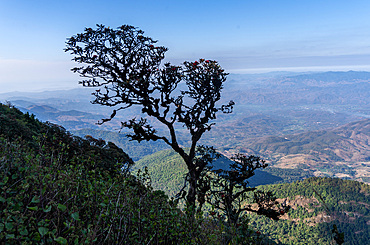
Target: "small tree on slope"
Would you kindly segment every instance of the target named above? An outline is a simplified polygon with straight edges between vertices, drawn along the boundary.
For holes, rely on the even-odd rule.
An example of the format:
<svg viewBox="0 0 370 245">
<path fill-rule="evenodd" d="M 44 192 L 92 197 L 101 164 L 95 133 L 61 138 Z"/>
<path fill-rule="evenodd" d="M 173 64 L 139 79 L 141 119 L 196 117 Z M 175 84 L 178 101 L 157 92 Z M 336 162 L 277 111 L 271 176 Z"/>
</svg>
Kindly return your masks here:
<svg viewBox="0 0 370 245">
<path fill-rule="evenodd" d="M 98 24 L 96 29 L 88 28 L 82 33 L 68 38 L 65 51 L 74 55 L 73 61 L 82 64 L 82 66 L 71 69 L 85 79 L 79 82 L 84 86 L 99 88 L 93 93 L 95 100 L 91 103 L 112 107 L 112 115 L 108 118 L 102 119 L 102 123 L 112 120 L 118 111 L 127 109 L 133 106 L 139 106 L 145 117 L 138 120 L 135 118 L 122 123 L 122 126 L 133 130 L 133 134 L 127 136 L 139 142 L 143 140 L 163 140 L 184 159 L 188 169 L 189 190 L 186 197 L 188 205 L 195 208 L 197 183 L 200 175 L 207 163 L 203 161 L 195 161 L 197 144 L 204 133 L 212 128 L 217 112 L 231 113 L 233 102 L 217 107 L 216 103 L 221 99 L 221 91 L 227 75 L 216 61 L 203 59 L 193 62 L 184 62 L 180 67 L 168 63 L 161 65 L 167 48 L 155 45 L 156 41 L 149 37 L 144 36 L 142 31 L 132 26 L 124 25 L 116 29 L 112 29 Z M 176 125 L 184 126 L 188 131 L 191 137 L 190 151 L 186 152 L 183 147 L 179 145 Z M 147 121 L 148 117 L 154 118 L 168 129 L 168 134 L 161 134 Z M 181 83 L 185 84 L 184 89 L 178 88 Z"/>
</svg>

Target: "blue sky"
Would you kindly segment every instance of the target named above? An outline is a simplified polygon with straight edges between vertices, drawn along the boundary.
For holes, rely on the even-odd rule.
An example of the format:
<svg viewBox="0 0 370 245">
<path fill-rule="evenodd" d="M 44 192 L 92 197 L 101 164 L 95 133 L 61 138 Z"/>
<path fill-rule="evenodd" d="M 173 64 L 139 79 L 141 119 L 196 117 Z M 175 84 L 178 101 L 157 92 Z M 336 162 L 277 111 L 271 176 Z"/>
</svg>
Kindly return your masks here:
<svg viewBox="0 0 370 245">
<path fill-rule="evenodd" d="M 125 24 L 133 25 L 145 31 L 147 35 L 159 40 L 159 44 L 169 47 L 166 59 L 178 65 L 185 60 L 194 60 L 199 58 L 216 59 L 229 73 L 256 73 L 281 70 L 288 71 L 363 70 L 370 70 L 370 0 L 311 0 L 307 1 L 291 0 L 280 0 L 202 1 L 160 1 L 131 1 L 119 0 L 91 1 L 67 0 L 63 1 L 25 0 L 0 0 L 0 92 L 19 91 L 37 91 L 50 89 L 78 87 L 78 76 L 68 71 L 74 64 L 70 61 L 71 56 L 63 51 L 66 38 L 83 31 L 84 27 L 93 27 L 97 24 L 104 24 L 113 28 Z"/>
</svg>

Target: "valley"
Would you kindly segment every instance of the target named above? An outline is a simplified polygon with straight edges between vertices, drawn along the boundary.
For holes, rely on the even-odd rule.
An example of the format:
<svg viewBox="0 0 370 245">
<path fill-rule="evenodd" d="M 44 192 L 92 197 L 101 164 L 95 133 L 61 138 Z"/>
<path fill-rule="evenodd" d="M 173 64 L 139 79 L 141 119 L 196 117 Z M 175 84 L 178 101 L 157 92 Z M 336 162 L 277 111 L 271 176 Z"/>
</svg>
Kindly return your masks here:
<svg viewBox="0 0 370 245">
<path fill-rule="evenodd" d="M 211 145 L 227 157 L 237 152 L 262 156 L 270 165 L 270 172 L 280 173 L 295 170 L 301 172 L 303 176 L 329 176 L 356 180 L 370 183 L 369 161 L 370 115 L 370 72 L 344 72 L 306 73 L 302 74 L 290 73 L 279 73 L 248 75 L 231 74 L 225 85 L 222 98 L 223 104 L 232 99 L 236 104 L 232 114 L 219 114 L 213 129 L 205 134 L 201 141 L 202 144 Z M 125 137 L 125 131 L 120 131 L 121 122 L 142 115 L 136 107 L 119 112 L 115 119 L 102 125 L 97 125 L 98 121 L 109 116 L 113 108 L 90 104 L 92 88 L 81 88 L 68 91 L 56 91 L 37 93 L 16 93 L 0 94 L 0 101 L 8 101 L 24 111 L 35 114 L 39 119 L 62 125 L 68 130 L 80 136 L 88 135 L 109 140 L 116 143 L 136 161 L 146 156 L 168 147 L 161 142 L 129 142 Z M 182 125 L 178 125 L 179 140 L 184 147 L 190 144 Z M 165 129 L 160 125 L 154 124 L 159 132 Z"/>
</svg>

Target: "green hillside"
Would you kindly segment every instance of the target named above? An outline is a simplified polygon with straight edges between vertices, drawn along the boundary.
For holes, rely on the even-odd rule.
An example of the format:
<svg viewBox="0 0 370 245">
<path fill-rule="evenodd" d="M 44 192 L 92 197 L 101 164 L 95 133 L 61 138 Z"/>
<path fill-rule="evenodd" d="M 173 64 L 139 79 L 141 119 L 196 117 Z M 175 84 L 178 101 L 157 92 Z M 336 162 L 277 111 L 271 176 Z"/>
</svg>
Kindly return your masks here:
<svg viewBox="0 0 370 245">
<path fill-rule="evenodd" d="M 345 233 L 346 244 L 368 244 L 370 235 L 370 198 L 370 186 L 360 182 L 335 178 L 325 178 L 315 177 L 291 183 L 285 183 L 269 185 L 260 185 L 258 189 L 272 192 L 277 197 L 279 202 L 285 202 L 292 207 L 291 211 L 278 221 L 273 221 L 261 216 L 253 215 L 249 216 L 251 226 L 264 234 L 264 242 L 268 244 L 332 244 L 332 235 L 331 230 L 335 223 L 340 231 Z M 135 168 L 141 168 L 147 165 L 154 188 L 161 189 L 171 196 L 177 193 L 183 185 L 183 178 L 186 170 L 180 157 L 170 150 L 164 150 L 146 157 L 137 162 Z M 273 173 L 281 175 L 286 179 L 282 181 L 296 180 L 304 176 L 294 170 L 291 174 L 288 170 L 271 168 Z M 249 183 L 253 185 L 269 180 L 279 182 L 278 177 L 271 174 L 267 176 L 256 173 Z M 223 163 L 215 164 L 219 167 L 228 163 L 223 159 Z"/>
<path fill-rule="evenodd" d="M 181 188 L 184 184 L 184 178 L 187 171 L 186 165 L 185 165 L 181 156 L 172 150 L 162 150 L 151 155 L 147 156 L 140 160 L 136 162 L 135 167 L 136 169 L 140 169 L 147 166 L 149 172 L 152 179 L 152 183 L 154 188 L 162 190 L 171 197 L 178 193 Z M 269 173 L 265 171 L 257 170 L 254 177 L 250 178 L 249 182 L 251 186 L 256 186 L 266 184 L 270 184 L 283 181 L 283 179 L 279 177 Z M 229 163 L 231 162 L 227 157 L 222 156 L 213 163 L 215 169 L 228 169 Z"/>
<path fill-rule="evenodd" d="M 123 151 L 112 143 L 89 136 L 84 139 L 70 134 L 61 127 L 53 124 L 40 122 L 31 115 L 22 113 L 18 109 L 0 104 L 0 244 L 221 244 L 224 230 L 217 227 L 208 227 L 202 218 L 190 218 L 182 213 L 162 192 L 153 190 L 145 172 L 134 178 L 128 171 L 133 162 Z"/>
<path fill-rule="evenodd" d="M 262 186 L 258 188 L 267 191 L 272 191 L 280 201 L 284 201 L 292 207 L 289 213 L 279 221 L 273 222 L 260 216 L 250 216 L 251 225 L 255 227 L 268 237 L 278 243 L 287 244 L 330 244 L 331 230 L 334 224 L 337 226 L 339 231 L 344 232 L 345 244 L 356 244 L 361 245 L 370 243 L 370 186 L 366 184 L 354 181 L 335 178 L 322 178 L 317 177 L 291 183 Z"/>
</svg>

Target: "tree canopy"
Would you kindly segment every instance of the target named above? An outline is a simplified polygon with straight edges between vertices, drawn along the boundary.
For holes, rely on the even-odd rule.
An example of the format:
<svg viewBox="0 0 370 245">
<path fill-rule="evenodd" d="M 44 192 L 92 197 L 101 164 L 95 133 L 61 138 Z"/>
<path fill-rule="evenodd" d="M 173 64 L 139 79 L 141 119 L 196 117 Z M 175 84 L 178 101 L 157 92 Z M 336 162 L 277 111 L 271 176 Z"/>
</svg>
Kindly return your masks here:
<svg viewBox="0 0 370 245">
<path fill-rule="evenodd" d="M 226 80 L 227 74 L 216 61 L 201 59 L 191 62 L 186 61 L 179 66 L 168 63 L 162 64 L 167 48 L 156 45 L 157 41 L 145 36 L 143 30 L 125 24 L 115 30 L 98 24 L 96 29 L 86 28 L 84 32 L 71 37 L 67 41 L 67 47 L 65 51 L 74 55 L 73 61 L 83 65 L 71 69 L 85 79 L 79 82 L 84 86 L 97 88 L 93 94 L 95 98 L 92 103 L 112 107 L 112 114 L 107 119 L 102 119 L 101 123 L 112 120 L 119 111 L 135 106 L 139 106 L 144 116 L 139 119 L 135 118 L 122 122 L 122 126 L 132 130 L 134 134 L 128 135 L 132 140 L 140 141 L 145 140 L 162 140 L 174 149 L 184 160 L 189 171 L 188 175 L 189 189 L 187 196 L 187 202 L 194 206 L 196 198 L 196 189 L 199 176 L 207 163 L 194 161 L 197 144 L 204 133 L 212 128 L 217 112 L 231 113 L 234 102 L 232 101 L 225 105 L 218 105 L 221 95 L 223 84 Z M 191 140 L 190 150 L 186 151 L 179 145 L 176 130 L 176 125 L 185 127 L 189 132 Z M 160 134 L 148 120 L 151 116 L 167 128 L 169 134 Z"/>
</svg>

